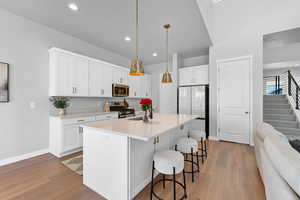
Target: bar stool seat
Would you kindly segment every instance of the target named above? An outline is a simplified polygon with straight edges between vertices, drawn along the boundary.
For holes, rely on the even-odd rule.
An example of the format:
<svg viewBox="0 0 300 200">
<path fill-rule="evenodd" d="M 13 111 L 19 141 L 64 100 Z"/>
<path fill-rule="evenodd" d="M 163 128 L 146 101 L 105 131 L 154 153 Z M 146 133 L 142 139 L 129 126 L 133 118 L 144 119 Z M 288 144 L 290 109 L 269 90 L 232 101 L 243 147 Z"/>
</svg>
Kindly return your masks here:
<svg viewBox="0 0 300 200">
<path fill-rule="evenodd" d="M 161 182 L 163 182 L 163 186 L 165 189 L 165 183 L 166 181 L 174 183 L 173 184 L 173 200 L 177 200 L 176 195 L 176 185 L 179 185 L 184 191 L 184 193 L 180 200 L 186 199 L 187 198 L 186 185 L 186 181 L 184 167 L 184 156 L 179 152 L 172 150 L 165 150 L 167 151 L 163 151 L 155 153 L 153 158 L 152 171 L 151 190 L 150 195 L 150 199 L 152 200 L 154 195 L 157 199 L 163 200 L 155 193 L 154 188 L 154 186 Z M 154 172 L 155 170 L 162 174 L 164 177 L 155 182 L 154 179 Z M 183 175 L 183 183 L 179 182 L 176 178 L 176 174 L 182 173 Z M 170 178 L 166 178 L 166 175 L 173 175 L 172 179 Z"/>
<path fill-rule="evenodd" d="M 178 139 L 176 145 L 177 143 L 176 147 L 177 146 L 176 150 L 186 154 L 191 153 L 196 153 L 198 150 L 198 144 L 197 140 L 196 140 L 192 138 L 184 137 L 182 137 Z M 191 152 L 192 151 L 194 152 Z"/>
<path fill-rule="evenodd" d="M 174 172 L 177 174 L 182 172 L 184 167 L 184 158 L 182 154 L 176 151 L 168 150 L 164 151 L 163 151 L 155 153 L 154 157 L 155 169 L 160 173 L 168 175 L 172 175 L 173 173 L 173 167 L 174 167 L 176 171 Z"/>
<path fill-rule="evenodd" d="M 199 141 L 201 146 L 198 150 L 202 151 L 200 152 L 202 153 L 198 155 L 200 156 L 202 160 L 202 165 L 204 162 L 204 158 L 207 158 L 208 157 L 207 146 L 206 133 L 204 131 L 198 130 L 190 130 L 189 133 L 189 137 L 190 137 L 198 141 L 198 143 Z"/>
<path fill-rule="evenodd" d="M 206 133 L 204 131 L 196 130 L 190 130 L 189 135 L 190 137 L 198 141 L 201 141 L 201 139 L 205 140 L 206 138 Z"/>
<path fill-rule="evenodd" d="M 194 139 L 189 137 L 182 137 L 177 140 L 177 142 L 175 148 L 176 151 L 179 151 L 185 155 L 185 162 L 187 162 L 191 163 L 191 171 L 186 171 L 186 173 L 191 173 L 192 175 L 192 182 L 194 182 L 194 173 L 200 172 L 199 160 L 198 149 L 198 144 L 197 140 Z M 195 155 L 197 159 L 195 163 L 194 159 L 194 157 Z M 188 156 L 189 154 L 191 157 L 191 159 L 189 161 Z M 197 166 L 196 170 L 195 168 L 194 170 L 194 166 Z"/>
</svg>

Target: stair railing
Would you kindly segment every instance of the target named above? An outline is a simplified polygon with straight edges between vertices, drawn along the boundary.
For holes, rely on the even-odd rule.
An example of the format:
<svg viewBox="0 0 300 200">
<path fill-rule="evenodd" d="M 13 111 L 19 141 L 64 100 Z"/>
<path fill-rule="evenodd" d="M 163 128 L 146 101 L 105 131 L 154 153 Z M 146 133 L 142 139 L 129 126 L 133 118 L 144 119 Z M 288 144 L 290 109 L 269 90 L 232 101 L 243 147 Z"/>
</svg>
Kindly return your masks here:
<svg viewBox="0 0 300 200">
<path fill-rule="evenodd" d="M 296 107 L 296 109 L 300 110 L 299 109 L 299 96 L 300 88 L 297 82 L 294 77 L 291 73 L 289 69 L 288 71 L 288 95 L 291 96 L 295 103 Z"/>
</svg>

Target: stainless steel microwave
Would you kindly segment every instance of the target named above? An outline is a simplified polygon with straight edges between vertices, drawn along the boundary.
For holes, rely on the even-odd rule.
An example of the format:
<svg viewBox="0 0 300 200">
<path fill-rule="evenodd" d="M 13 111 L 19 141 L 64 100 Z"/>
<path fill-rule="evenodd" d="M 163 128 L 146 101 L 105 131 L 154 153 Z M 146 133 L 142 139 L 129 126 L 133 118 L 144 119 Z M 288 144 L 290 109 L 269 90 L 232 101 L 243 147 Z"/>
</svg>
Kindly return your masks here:
<svg viewBox="0 0 300 200">
<path fill-rule="evenodd" d="M 129 86 L 125 85 L 117 84 L 112 84 L 112 96 L 115 97 L 128 97 L 129 95 Z"/>
</svg>

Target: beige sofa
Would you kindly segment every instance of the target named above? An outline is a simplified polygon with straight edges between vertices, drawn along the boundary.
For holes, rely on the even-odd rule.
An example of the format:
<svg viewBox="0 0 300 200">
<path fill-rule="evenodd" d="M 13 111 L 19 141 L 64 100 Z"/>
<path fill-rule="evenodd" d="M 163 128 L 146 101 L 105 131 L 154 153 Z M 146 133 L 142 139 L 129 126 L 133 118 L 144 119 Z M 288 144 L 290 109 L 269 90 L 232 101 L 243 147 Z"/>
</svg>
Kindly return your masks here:
<svg viewBox="0 0 300 200">
<path fill-rule="evenodd" d="M 255 148 L 255 152 L 258 168 L 262 177 L 265 189 L 267 200 L 300 200 L 300 154 L 291 147 L 289 143 L 287 138 L 282 134 L 274 129 L 271 125 L 264 123 L 257 127 L 256 134 L 254 138 Z"/>
</svg>

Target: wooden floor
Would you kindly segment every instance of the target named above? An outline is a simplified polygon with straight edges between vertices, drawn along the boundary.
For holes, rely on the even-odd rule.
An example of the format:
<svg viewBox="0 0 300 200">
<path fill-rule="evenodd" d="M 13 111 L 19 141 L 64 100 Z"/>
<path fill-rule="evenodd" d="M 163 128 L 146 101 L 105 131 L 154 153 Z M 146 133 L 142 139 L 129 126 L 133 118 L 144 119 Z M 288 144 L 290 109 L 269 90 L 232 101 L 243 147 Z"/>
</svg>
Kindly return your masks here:
<svg viewBox="0 0 300 200">
<path fill-rule="evenodd" d="M 209 148 L 209 158 L 201 168 L 201 173 L 197 175 L 194 183 L 191 182 L 191 176 L 187 175 L 188 189 L 188 200 L 265 200 L 264 192 L 264 188 L 255 163 L 255 159 L 253 149 L 249 146 L 237 144 L 221 142 L 214 142 L 210 141 Z M 29 160 L 6 166 L 0 168 L 0 199 L 3 200 L 82 200 L 105 200 L 103 198 L 87 188 L 82 183 L 82 177 L 76 174 L 62 165 L 60 161 L 70 157 L 58 159 L 50 154 L 46 154 Z M 166 189 L 162 189 L 161 185 L 157 185 L 156 192 L 161 195 L 165 199 L 172 199 L 173 190 L 171 184 L 167 184 Z M 134 199 L 137 200 L 146 200 L 150 199 L 149 192 L 149 186 Z M 182 192 L 178 187 L 178 196 Z M 178 176 L 179 181 L 182 176 Z"/>
</svg>

